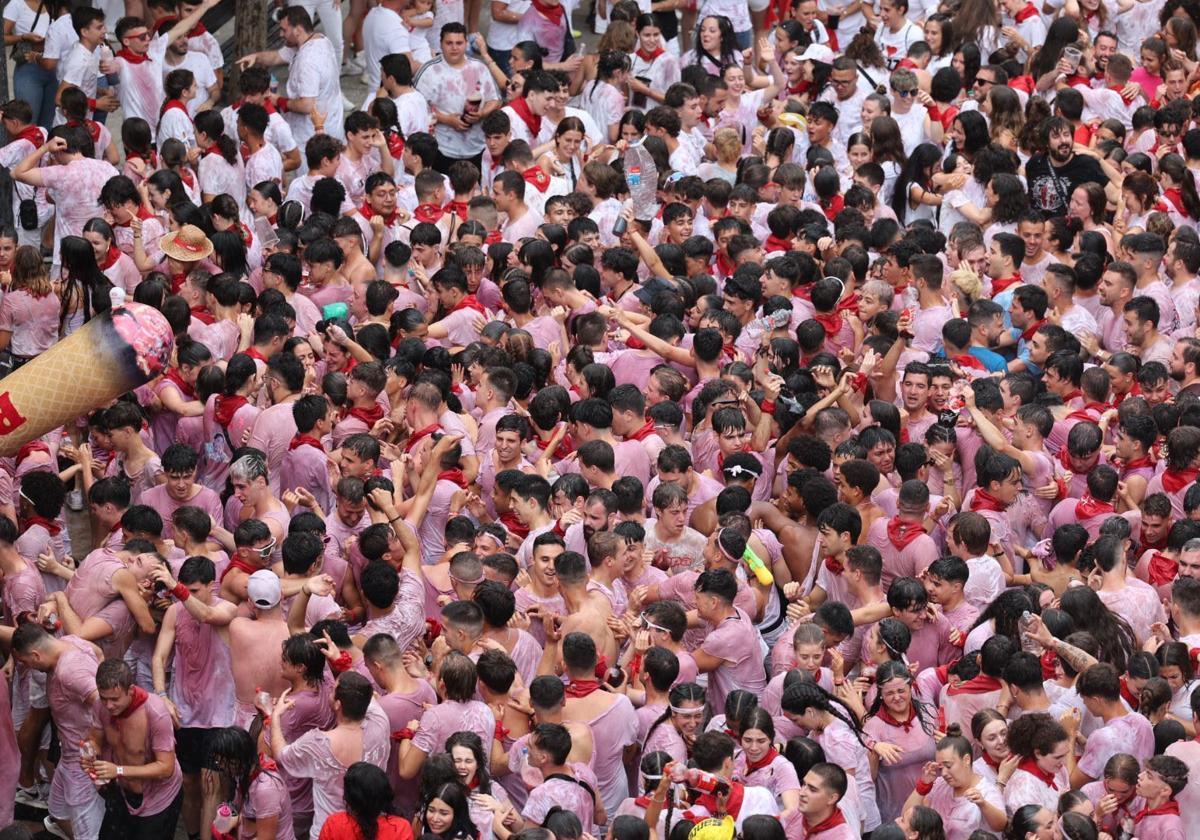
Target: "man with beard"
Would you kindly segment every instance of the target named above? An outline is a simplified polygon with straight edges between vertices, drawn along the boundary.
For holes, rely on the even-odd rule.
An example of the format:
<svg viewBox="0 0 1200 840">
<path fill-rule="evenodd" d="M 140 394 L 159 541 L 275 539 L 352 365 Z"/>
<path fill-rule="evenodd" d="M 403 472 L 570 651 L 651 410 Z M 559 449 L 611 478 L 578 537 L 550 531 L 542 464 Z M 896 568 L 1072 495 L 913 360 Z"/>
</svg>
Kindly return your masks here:
<svg viewBox="0 0 1200 840">
<path fill-rule="evenodd" d="M 1185 395 L 1200 397 L 1200 340 L 1193 338 L 1183 338 L 1178 341 L 1173 348 L 1168 367 L 1172 378 L 1182 384 L 1177 399 Z"/>
<path fill-rule="evenodd" d="M 1052 117 L 1045 122 L 1042 129 L 1044 142 L 1050 152 L 1036 154 L 1028 162 L 1026 172 L 1031 205 L 1048 216 L 1065 215 L 1070 194 L 1082 183 L 1094 182 L 1102 185 L 1114 203 L 1120 197 L 1096 159 L 1075 154 L 1073 130 L 1069 122 L 1062 117 Z"/>
</svg>

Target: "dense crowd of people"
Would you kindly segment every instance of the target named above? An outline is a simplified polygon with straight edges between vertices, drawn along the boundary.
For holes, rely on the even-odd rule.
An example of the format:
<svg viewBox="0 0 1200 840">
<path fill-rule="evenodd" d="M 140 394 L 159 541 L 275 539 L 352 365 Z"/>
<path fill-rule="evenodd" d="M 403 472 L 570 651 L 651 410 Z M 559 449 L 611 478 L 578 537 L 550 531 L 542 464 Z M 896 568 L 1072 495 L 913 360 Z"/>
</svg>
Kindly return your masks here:
<svg viewBox="0 0 1200 840">
<path fill-rule="evenodd" d="M 0 105 L 0 376 L 23 368 L 88 322 L 132 301 L 161 311 L 176 337 L 168 368 L 152 381 L 0 458 L 0 649 L 11 655 L 0 692 L 0 838 L 27 838 L 30 815 L 63 840 L 494 840 L 1182 840 L 1200 827 L 1200 194 L 1200 65 L 1196 0 L 850 0 L 596 0 L 589 9 L 551 0 L 469 0 L 305 0 L 274 10 L 284 46 L 227 60 L 202 20 L 218 0 L 8 0 L 3 13 L 15 97 Z M 341 84 L 359 75 L 369 95 L 351 102 Z"/>
</svg>

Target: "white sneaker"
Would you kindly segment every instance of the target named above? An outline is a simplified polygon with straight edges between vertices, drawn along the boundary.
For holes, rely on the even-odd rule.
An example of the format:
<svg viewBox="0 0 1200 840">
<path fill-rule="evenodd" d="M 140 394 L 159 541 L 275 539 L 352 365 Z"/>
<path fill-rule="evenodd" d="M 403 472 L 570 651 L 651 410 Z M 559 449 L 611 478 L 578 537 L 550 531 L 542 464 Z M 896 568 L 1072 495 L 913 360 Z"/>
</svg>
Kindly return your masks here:
<svg viewBox="0 0 1200 840">
<path fill-rule="evenodd" d="M 67 504 L 70 509 L 77 512 L 84 510 L 84 503 L 82 491 L 77 489 L 69 492 L 66 498 Z"/>
<path fill-rule="evenodd" d="M 43 820 L 43 826 L 48 833 L 63 840 L 71 840 L 71 838 L 64 829 L 62 829 L 48 814 Z"/>
<path fill-rule="evenodd" d="M 343 94 L 343 103 L 344 109 L 348 112 L 355 110 L 356 105 Z"/>
<path fill-rule="evenodd" d="M 340 76 L 352 76 L 360 74 L 365 70 L 364 66 L 359 59 L 353 56 L 346 56 L 343 61 L 340 72 Z"/>
<path fill-rule="evenodd" d="M 38 787 L 35 785 L 29 788 L 18 787 L 15 796 L 15 803 L 42 810 L 48 810 L 48 802 L 42 797 Z"/>
</svg>

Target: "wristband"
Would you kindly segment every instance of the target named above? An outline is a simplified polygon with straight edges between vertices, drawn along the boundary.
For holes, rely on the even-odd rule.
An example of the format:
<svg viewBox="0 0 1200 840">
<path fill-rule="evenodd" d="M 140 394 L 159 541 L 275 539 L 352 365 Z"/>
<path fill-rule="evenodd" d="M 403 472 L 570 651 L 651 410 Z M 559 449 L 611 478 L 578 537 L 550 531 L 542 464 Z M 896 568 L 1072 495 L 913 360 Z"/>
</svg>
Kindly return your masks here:
<svg viewBox="0 0 1200 840">
<path fill-rule="evenodd" d="M 181 602 L 188 600 L 191 595 L 190 590 L 185 585 L 178 581 L 175 586 L 172 588 L 171 593 L 175 598 Z"/>
<path fill-rule="evenodd" d="M 854 375 L 851 381 L 852 388 L 856 391 L 865 392 L 867 383 L 867 375 L 861 372 L 854 374 Z"/>
<path fill-rule="evenodd" d="M 276 97 L 275 106 L 277 111 L 281 113 L 287 113 L 289 110 L 289 101 L 288 97 L 280 96 Z"/>
<path fill-rule="evenodd" d="M 927 113 L 931 120 L 941 121 L 942 115 L 939 107 L 936 105 L 927 106 Z"/>
<path fill-rule="evenodd" d="M 116 777 L 122 777 L 126 774 L 124 772 L 125 768 L 119 764 L 116 768 Z"/>
<path fill-rule="evenodd" d="M 86 102 L 89 109 L 95 112 L 97 105 L 96 99 L 92 98 L 88 98 Z"/>
<path fill-rule="evenodd" d="M 262 723 L 263 727 L 269 727 L 271 723 L 272 718 L 270 714 L 265 714 L 262 718 Z"/>
<path fill-rule="evenodd" d="M 915 791 L 922 796 L 928 795 L 932 790 L 933 786 L 933 782 L 927 782 L 922 778 L 917 780 L 915 787 Z"/>
<path fill-rule="evenodd" d="M 340 674 L 348 670 L 352 667 L 353 663 L 352 657 L 348 652 L 342 651 L 337 658 L 331 662 L 331 668 L 335 674 Z"/>
<path fill-rule="evenodd" d="M 504 727 L 500 718 L 495 720 L 494 739 L 501 742 L 510 735 L 510 730 Z"/>
<path fill-rule="evenodd" d="M 407 740 L 412 740 L 415 734 L 414 730 L 408 727 L 404 727 L 402 729 L 394 731 L 391 736 L 392 740 L 399 742 Z"/>
<path fill-rule="evenodd" d="M 767 414 L 774 415 L 776 408 L 776 403 L 772 400 L 764 399 L 761 405 L 761 410 Z"/>
</svg>

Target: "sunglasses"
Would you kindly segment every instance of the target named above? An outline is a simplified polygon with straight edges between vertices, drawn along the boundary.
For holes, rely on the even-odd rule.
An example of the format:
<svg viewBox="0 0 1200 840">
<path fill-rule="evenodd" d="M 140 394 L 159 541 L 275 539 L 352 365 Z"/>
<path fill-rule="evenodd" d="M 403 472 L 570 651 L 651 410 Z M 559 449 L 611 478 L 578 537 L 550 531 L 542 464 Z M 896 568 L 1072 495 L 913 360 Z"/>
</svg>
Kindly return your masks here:
<svg viewBox="0 0 1200 840">
<path fill-rule="evenodd" d="M 993 85 L 995 84 L 994 80 L 987 79 L 980 77 L 976 77 L 974 81 L 974 85 Z"/>
<path fill-rule="evenodd" d="M 261 548 L 251 549 L 260 555 L 261 557 L 266 558 L 272 554 L 276 546 L 276 541 L 273 537 L 269 543 Z"/>
<path fill-rule="evenodd" d="M 916 97 L 917 92 L 914 88 L 913 90 L 901 91 L 896 91 L 897 95 L 904 98 Z"/>
</svg>

